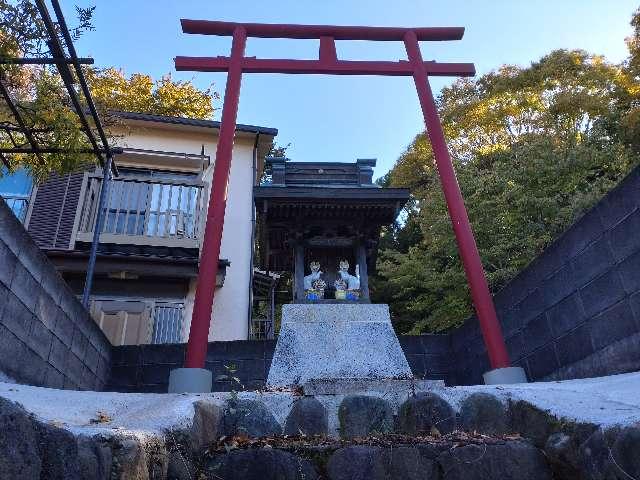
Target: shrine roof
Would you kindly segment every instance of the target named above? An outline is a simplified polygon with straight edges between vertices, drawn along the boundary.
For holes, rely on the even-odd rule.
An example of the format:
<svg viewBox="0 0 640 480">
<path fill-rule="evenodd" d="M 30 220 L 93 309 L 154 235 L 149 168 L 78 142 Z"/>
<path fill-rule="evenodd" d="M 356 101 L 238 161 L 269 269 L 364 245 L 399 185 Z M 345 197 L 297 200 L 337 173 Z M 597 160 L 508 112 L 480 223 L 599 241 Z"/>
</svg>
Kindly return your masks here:
<svg viewBox="0 0 640 480">
<path fill-rule="evenodd" d="M 409 197 L 409 191 L 405 189 L 380 188 L 284 187 L 254 187 L 254 199 L 257 210 L 263 215 L 267 222 L 298 222 L 300 218 L 328 221 L 345 221 L 349 223 L 365 219 L 371 227 L 393 223 Z"/>
<path fill-rule="evenodd" d="M 254 187 L 254 196 L 257 203 L 263 199 L 284 200 L 289 199 L 299 201 L 306 199 L 310 201 L 319 200 L 335 202 L 352 201 L 361 201 L 378 203 L 397 202 L 405 203 L 409 197 L 409 190 L 398 188 L 371 188 L 336 186 L 322 186 L 322 188 L 316 185 L 314 186 L 277 187 L 271 186 L 262 186 Z"/>
<path fill-rule="evenodd" d="M 376 159 L 360 159 L 352 163 L 328 162 L 291 162 L 284 158 L 267 158 L 266 163 L 271 170 L 271 181 L 254 188 L 254 201 L 259 212 L 268 212 L 268 219 L 290 221 L 300 218 L 348 219 L 357 217 L 366 218 L 373 224 L 380 225 L 393 222 L 400 210 L 409 198 L 409 190 L 400 188 L 383 188 L 372 182 L 373 168 L 376 163 Z"/>
</svg>

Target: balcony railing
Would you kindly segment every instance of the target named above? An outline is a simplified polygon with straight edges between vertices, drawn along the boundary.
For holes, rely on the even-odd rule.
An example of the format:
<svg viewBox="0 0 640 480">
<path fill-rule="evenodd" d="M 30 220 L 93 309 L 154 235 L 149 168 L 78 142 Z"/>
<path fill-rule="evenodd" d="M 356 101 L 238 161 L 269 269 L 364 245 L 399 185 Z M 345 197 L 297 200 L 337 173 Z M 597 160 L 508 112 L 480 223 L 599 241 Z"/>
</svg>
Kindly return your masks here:
<svg viewBox="0 0 640 480">
<path fill-rule="evenodd" d="M 100 243 L 122 243 L 161 246 L 178 246 L 188 248 L 198 248 L 205 195 L 203 182 L 189 179 L 172 179 L 129 176 L 111 180 L 104 214 L 105 218 L 100 238 Z M 98 200 L 102 178 L 98 175 L 92 174 L 87 176 L 83 190 L 84 194 L 79 206 L 80 218 L 77 237 L 78 241 L 91 241 L 98 208 Z"/>
</svg>

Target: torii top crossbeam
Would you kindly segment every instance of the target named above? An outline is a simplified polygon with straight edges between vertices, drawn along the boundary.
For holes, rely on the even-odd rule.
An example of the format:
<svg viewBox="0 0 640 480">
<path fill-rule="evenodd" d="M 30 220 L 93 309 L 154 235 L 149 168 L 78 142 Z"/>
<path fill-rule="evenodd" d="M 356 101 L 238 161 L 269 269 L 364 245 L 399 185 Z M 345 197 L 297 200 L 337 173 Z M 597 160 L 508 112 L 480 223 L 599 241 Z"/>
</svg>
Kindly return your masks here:
<svg viewBox="0 0 640 480">
<path fill-rule="evenodd" d="M 211 72 L 228 72 L 221 124 L 203 244 L 201 263 L 186 358 L 185 367 L 203 369 L 205 361 L 226 203 L 226 190 L 229 174 L 242 73 L 259 73 L 412 76 L 414 80 L 456 238 L 492 368 L 497 369 L 509 367 L 510 363 L 473 234 L 446 144 L 433 95 L 428 80 L 428 76 L 472 76 L 476 72 L 472 63 L 440 63 L 422 60 L 419 41 L 445 41 L 462 39 L 464 27 L 414 28 L 300 25 L 240 23 L 181 19 L 183 32 L 195 34 L 233 36 L 231 56 L 203 57 L 175 57 L 176 70 Z M 262 59 L 244 56 L 247 37 L 300 39 L 319 39 L 319 54 L 317 59 L 308 60 L 288 59 Z M 392 61 L 347 61 L 337 59 L 335 40 L 404 41 L 408 60 Z"/>
<path fill-rule="evenodd" d="M 237 28 L 243 28 L 247 37 L 302 39 L 320 39 L 319 60 L 269 59 L 259 59 L 252 57 L 244 57 L 242 63 L 242 73 L 330 74 L 335 75 L 365 75 L 412 76 L 414 71 L 410 61 L 352 61 L 338 60 L 334 40 L 403 41 L 407 32 L 413 32 L 418 40 L 441 41 L 462 39 L 464 28 L 456 27 L 414 28 L 343 26 L 293 25 L 271 24 L 241 24 L 229 22 L 190 20 L 183 20 L 181 22 L 184 33 L 215 35 L 233 35 Z M 188 57 L 180 56 L 175 59 L 176 70 L 214 72 L 228 71 L 231 57 Z M 432 61 L 424 63 L 427 73 L 432 76 L 475 76 L 474 65 L 470 63 L 439 63 Z"/>
<path fill-rule="evenodd" d="M 324 36 L 340 40 L 398 41 L 402 41 L 406 32 L 410 30 L 415 33 L 419 41 L 434 41 L 457 40 L 463 39 L 464 27 L 428 27 L 414 28 L 392 27 L 346 26 L 274 24 L 248 23 L 181 19 L 183 33 L 231 36 L 238 26 L 243 27 L 249 37 L 268 38 L 317 39 Z"/>
</svg>

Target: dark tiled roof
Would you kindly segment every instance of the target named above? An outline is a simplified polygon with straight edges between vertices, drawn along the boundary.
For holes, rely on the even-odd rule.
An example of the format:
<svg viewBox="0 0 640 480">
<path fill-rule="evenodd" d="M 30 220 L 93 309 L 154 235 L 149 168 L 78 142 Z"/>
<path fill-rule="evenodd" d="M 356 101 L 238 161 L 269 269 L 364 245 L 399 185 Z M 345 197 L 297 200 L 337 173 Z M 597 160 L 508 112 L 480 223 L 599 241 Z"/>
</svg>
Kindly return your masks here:
<svg viewBox="0 0 640 480">
<path fill-rule="evenodd" d="M 270 182 L 265 182 L 262 186 L 285 187 L 338 188 L 352 188 L 379 189 L 380 187 L 372 182 L 373 170 L 376 164 L 376 159 L 359 159 L 355 162 L 350 163 L 344 162 L 293 162 L 281 157 L 269 157 L 264 160 L 270 171 Z"/>
</svg>

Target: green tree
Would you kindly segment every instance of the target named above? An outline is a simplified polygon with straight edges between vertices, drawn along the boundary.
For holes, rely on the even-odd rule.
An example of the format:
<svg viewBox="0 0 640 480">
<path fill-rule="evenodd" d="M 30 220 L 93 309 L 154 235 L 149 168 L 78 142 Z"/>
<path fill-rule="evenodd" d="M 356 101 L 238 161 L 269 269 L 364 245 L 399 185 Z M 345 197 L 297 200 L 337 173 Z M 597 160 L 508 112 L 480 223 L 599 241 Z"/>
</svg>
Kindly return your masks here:
<svg viewBox="0 0 640 480">
<path fill-rule="evenodd" d="M 500 289 L 640 161 L 633 152 L 628 128 L 623 121 L 637 99 L 638 82 L 627 65 L 614 65 L 597 56 L 581 51 L 557 50 L 526 68 L 507 66 L 473 80 L 460 80 L 442 91 L 437 103 L 460 184 L 492 291 Z M 400 331 L 442 331 L 457 325 L 471 314 L 470 297 L 434 164 L 432 151 L 427 136 L 421 133 L 401 156 L 389 175 L 388 185 L 410 187 L 414 199 L 404 213 L 404 222 L 399 231 L 392 232 L 390 243 L 383 240 L 378 262 L 378 277 L 372 283 L 373 295 L 388 300 Z M 408 230 L 409 245 L 400 245 L 403 230 Z"/>
<path fill-rule="evenodd" d="M 625 40 L 630 54 L 628 61 L 628 69 L 637 79 L 640 78 L 640 8 L 638 8 L 633 15 L 630 23 L 633 28 L 633 34 Z"/>
<path fill-rule="evenodd" d="M 629 145 L 636 153 L 640 153 L 640 7 L 634 14 L 630 23 L 633 28 L 633 33 L 626 40 L 630 55 L 625 67 L 631 82 L 631 86 L 629 94 L 626 98 L 626 106 L 620 109 L 620 116 L 619 125 L 622 127 L 617 130 L 620 134 L 620 139 Z"/>
</svg>

